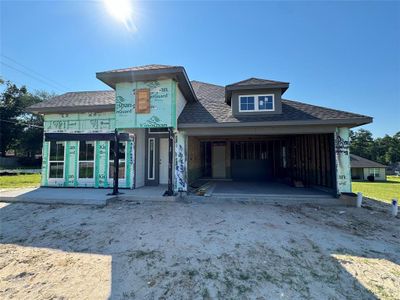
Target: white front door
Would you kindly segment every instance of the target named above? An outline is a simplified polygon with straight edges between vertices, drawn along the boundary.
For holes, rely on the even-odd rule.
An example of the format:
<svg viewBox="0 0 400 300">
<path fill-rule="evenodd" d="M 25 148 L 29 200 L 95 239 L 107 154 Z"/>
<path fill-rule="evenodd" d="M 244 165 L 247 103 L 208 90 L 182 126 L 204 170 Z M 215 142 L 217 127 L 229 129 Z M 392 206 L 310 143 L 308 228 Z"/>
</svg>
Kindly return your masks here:
<svg viewBox="0 0 400 300">
<path fill-rule="evenodd" d="M 212 150 L 212 177 L 215 178 L 226 178 L 225 154 L 226 149 L 225 145 L 213 145 Z"/>
<path fill-rule="evenodd" d="M 160 140 L 160 144 L 159 148 L 160 152 L 159 156 L 160 160 L 159 164 L 159 183 L 162 184 L 168 184 L 168 169 L 169 147 L 169 143 L 168 138 L 161 138 Z"/>
</svg>

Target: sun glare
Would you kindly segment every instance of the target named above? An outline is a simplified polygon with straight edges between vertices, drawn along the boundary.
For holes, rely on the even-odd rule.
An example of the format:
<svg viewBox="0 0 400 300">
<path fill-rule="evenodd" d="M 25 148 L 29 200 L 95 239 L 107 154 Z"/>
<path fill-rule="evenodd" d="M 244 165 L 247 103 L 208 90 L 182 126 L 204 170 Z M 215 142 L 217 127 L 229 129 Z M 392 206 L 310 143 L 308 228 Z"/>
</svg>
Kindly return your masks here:
<svg viewBox="0 0 400 300">
<path fill-rule="evenodd" d="M 104 3 L 108 12 L 116 19 L 121 22 L 130 30 L 134 30 L 136 28 L 135 27 L 132 20 L 133 9 L 132 11 L 132 4 L 130 0 L 104 0 Z"/>
</svg>

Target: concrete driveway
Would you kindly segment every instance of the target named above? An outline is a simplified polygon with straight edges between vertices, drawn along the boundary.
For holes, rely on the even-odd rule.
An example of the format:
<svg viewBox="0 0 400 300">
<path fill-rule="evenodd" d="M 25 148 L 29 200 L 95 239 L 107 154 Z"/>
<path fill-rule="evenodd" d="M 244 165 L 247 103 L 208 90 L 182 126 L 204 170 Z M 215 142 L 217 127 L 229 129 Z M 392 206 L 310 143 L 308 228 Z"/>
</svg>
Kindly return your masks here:
<svg viewBox="0 0 400 300">
<path fill-rule="evenodd" d="M 284 206 L 221 201 L 213 203 L 143 202 L 115 202 L 104 207 L 48 205 L 20 203 L 2 204 L 0 211 L 0 298 L 39 299 L 219 299 L 227 298 L 242 299 L 325 299 L 330 298 L 373 299 L 377 298 L 400 299 L 400 218 L 390 218 L 387 207 L 369 200 L 364 208 L 322 207 L 308 205 Z"/>
</svg>

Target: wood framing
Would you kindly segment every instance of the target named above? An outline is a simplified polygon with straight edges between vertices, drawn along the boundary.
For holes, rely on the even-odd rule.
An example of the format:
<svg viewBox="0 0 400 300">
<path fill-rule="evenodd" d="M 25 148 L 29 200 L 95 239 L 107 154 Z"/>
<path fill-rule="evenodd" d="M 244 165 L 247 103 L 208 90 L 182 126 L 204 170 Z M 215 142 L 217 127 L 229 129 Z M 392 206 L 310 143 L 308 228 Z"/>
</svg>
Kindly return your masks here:
<svg viewBox="0 0 400 300">
<path fill-rule="evenodd" d="M 135 107 L 136 109 L 136 113 L 141 114 L 151 113 L 150 112 L 150 89 L 146 88 L 136 89 L 136 96 L 135 94 L 136 103 Z"/>
</svg>

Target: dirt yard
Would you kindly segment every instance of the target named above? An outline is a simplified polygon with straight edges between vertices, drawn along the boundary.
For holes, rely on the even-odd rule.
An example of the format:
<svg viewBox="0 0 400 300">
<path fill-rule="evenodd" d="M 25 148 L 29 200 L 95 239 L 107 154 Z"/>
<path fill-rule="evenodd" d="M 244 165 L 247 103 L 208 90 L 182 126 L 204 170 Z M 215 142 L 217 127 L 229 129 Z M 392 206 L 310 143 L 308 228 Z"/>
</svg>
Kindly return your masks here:
<svg viewBox="0 0 400 300">
<path fill-rule="evenodd" d="M 239 299 L 377 299 L 400 299 L 400 219 L 390 217 L 387 206 L 369 201 L 366 208 L 321 207 L 313 206 L 286 206 L 232 202 L 210 203 L 114 203 L 103 208 L 80 206 L 60 206 L 29 204 L 1 204 L 0 257 L 0 299 Z"/>
</svg>

